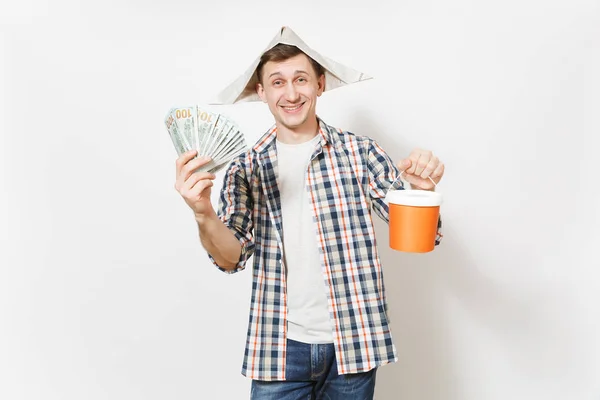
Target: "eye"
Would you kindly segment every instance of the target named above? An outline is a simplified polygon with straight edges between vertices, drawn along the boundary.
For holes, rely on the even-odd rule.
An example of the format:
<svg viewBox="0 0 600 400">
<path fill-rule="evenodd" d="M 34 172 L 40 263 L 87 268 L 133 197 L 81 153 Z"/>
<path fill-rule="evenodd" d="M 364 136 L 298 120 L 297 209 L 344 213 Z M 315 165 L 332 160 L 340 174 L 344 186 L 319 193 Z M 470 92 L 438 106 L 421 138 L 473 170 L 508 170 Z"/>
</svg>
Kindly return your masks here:
<svg viewBox="0 0 600 400">
<path fill-rule="evenodd" d="M 298 82 L 303 83 L 307 82 L 307 79 L 303 77 L 299 77 L 297 80 Z"/>
<path fill-rule="evenodd" d="M 279 86 L 284 82 L 280 80 L 276 80 L 274 81 L 273 82 L 273 86 Z"/>
</svg>

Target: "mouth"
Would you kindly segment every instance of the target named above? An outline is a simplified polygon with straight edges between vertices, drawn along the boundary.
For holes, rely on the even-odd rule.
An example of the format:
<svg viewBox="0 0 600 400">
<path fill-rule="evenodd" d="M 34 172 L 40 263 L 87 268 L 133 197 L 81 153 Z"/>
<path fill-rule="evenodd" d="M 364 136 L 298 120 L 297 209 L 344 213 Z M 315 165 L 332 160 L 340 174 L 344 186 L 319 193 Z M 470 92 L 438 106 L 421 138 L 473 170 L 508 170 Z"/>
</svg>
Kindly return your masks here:
<svg viewBox="0 0 600 400">
<path fill-rule="evenodd" d="M 301 110 L 304 104 L 305 103 L 300 103 L 300 104 L 289 106 L 280 106 L 283 110 L 284 112 L 292 114 L 297 113 Z"/>
</svg>

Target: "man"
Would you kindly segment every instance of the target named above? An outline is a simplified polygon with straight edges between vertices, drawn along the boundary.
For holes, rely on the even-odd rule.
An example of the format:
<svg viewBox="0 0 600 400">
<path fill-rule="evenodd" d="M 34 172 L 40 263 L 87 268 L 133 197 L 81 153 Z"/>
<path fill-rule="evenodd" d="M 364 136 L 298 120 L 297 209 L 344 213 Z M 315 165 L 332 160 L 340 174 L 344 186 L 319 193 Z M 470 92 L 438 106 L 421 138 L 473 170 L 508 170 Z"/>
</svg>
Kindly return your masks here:
<svg viewBox="0 0 600 400">
<path fill-rule="evenodd" d="M 379 366 L 398 360 L 389 327 L 381 266 L 376 247 L 371 208 L 387 222 L 388 209 L 384 201 L 387 190 L 404 188 L 399 173 L 416 189 L 433 190 L 443 175 L 444 165 L 429 151 L 415 150 L 397 166 L 372 139 L 339 130 L 328 125 L 316 113 L 316 100 L 327 88 L 326 78 L 336 79 L 352 73 L 313 51 L 285 27 L 252 68 L 252 74 L 237 91 L 225 90 L 233 103 L 254 96 L 267 104 L 275 120 L 274 126 L 249 150 L 232 161 L 226 172 L 217 214 L 209 201 L 214 174 L 192 172 L 209 161 L 195 156 L 195 152 L 184 153 L 176 162 L 177 176 L 176 188 L 194 212 L 199 229 L 201 242 L 213 263 L 224 272 L 233 273 L 244 269 L 248 259 L 253 256 L 253 287 L 247 341 L 242 373 L 252 379 L 251 399 L 372 399 L 374 392 L 376 371 Z"/>
</svg>

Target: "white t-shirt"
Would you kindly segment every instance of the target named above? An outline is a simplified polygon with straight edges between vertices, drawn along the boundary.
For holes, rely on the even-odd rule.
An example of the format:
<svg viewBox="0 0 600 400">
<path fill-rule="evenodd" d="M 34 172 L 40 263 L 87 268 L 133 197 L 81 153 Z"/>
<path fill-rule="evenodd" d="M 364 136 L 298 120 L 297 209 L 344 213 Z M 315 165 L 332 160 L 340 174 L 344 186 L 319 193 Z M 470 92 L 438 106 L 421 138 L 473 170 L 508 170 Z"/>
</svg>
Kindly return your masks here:
<svg viewBox="0 0 600 400">
<path fill-rule="evenodd" d="M 288 338 L 305 343 L 332 343 L 333 339 L 326 292 L 326 283 L 323 276 L 318 247 L 316 227 L 306 186 L 306 174 L 309 160 L 321 135 L 316 135 L 314 139 L 300 144 L 285 144 L 277 141 L 278 185 L 281 200 L 283 232 L 284 258 L 286 267 L 288 315 Z"/>
</svg>

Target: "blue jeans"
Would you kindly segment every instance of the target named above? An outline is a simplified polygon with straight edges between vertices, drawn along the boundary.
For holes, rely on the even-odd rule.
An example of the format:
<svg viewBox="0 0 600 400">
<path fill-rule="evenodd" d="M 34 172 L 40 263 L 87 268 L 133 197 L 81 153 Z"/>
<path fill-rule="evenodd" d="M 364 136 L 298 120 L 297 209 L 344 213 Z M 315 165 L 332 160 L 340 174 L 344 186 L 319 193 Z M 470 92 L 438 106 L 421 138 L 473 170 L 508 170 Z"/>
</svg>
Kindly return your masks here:
<svg viewBox="0 0 600 400">
<path fill-rule="evenodd" d="M 372 400 L 374 396 L 376 368 L 367 372 L 343 375 L 338 375 L 333 344 L 309 344 L 287 339 L 286 381 L 267 381 L 253 380 L 251 387 L 251 400 Z"/>
</svg>

